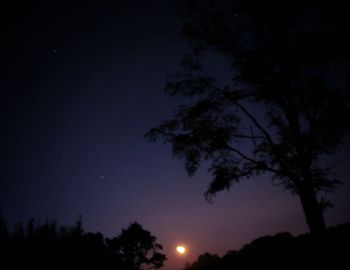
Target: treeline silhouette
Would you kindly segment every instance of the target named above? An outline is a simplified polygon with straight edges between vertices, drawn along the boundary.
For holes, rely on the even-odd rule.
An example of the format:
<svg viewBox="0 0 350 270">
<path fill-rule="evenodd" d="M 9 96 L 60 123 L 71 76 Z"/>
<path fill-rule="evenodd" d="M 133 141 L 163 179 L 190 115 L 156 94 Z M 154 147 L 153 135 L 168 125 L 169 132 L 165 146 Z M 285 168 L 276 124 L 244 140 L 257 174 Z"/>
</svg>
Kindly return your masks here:
<svg viewBox="0 0 350 270">
<path fill-rule="evenodd" d="M 138 223 L 131 223 L 127 229 L 123 229 L 120 235 L 111 239 L 104 237 L 100 232 L 94 233 L 84 231 L 81 217 L 79 217 L 73 226 L 59 226 L 56 221 L 47 220 L 43 222 L 32 219 L 25 225 L 22 223 L 17 223 L 11 231 L 8 230 L 5 220 L 0 215 L 0 269 L 69 269 L 73 268 L 82 269 L 84 268 L 136 270 L 140 269 L 144 266 L 156 268 L 160 268 L 166 259 L 165 255 L 159 252 L 162 248 L 161 244 L 156 243 L 156 237 L 152 235 Z"/>
<path fill-rule="evenodd" d="M 257 239 L 246 245 L 241 249 L 237 251 L 230 251 L 221 257 L 215 254 L 206 253 L 198 257 L 197 261 L 185 266 L 184 270 L 222 270 L 235 269 L 239 270 L 244 269 L 330 269 L 350 269 L 350 223 L 348 223 L 329 228 L 323 236 L 314 236 L 306 234 L 294 237 L 288 232 L 280 233 L 273 236 L 265 236 Z"/>
</svg>

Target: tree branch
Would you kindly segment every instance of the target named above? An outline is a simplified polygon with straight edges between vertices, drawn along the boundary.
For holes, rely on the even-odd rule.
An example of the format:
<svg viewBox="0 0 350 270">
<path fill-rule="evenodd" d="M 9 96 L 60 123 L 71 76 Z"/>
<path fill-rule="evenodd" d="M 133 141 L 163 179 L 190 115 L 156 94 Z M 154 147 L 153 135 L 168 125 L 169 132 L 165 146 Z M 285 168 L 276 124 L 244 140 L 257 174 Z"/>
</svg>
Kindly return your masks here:
<svg viewBox="0 0 350 270">
<path fill-rule="evenodd" d="M 252 135 L 239 134 L 236 134 L 232 135 L 233 137 L 247 139 L 254 140 L 254 143 L 256 139 L 260 139 L 264 140 L 268 139 L 264 136 L 257 136 L 252 134 Z"/>
<path fill-rule="evenodd" d="M 282 172 L 278 170 L 268 166 L 264 163 L 260 161 L 256 160 L 253 158 L 249 157 L 243 153 L 239 150 L 231 146 L 227 146 L 229 150 L 237 154 L 242 158 L 247 161 L 263 167 L 264 170 L 271 172 L 280 174 Z"/>
<path fill-rule="evenodd" d="M 265 136 L 264 138 L 268 140 L 268 141 L 271 145 L 271 146 L 275 145 L 275 144 L 272 139 L 271 135 L 267 132 L 267 130 L 262 127 L 262 126 L 252 114 L 242 105 L 239 102 L 235 101 L 234 103 L 237 107 L 241 109 L 241 110 L 254 124 Z"/>
</svg>

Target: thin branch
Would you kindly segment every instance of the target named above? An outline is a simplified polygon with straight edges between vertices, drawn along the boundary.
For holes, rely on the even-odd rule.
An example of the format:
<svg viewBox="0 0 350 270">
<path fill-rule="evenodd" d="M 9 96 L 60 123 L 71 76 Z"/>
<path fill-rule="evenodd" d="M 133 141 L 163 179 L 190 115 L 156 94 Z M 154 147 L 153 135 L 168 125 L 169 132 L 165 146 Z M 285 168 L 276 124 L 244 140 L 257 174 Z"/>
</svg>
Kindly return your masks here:
<svg viewBox="0 0 350 270">
<path fill-rule="evenodd" d="M 254 124 L 265 136 L 265 137 L 272 146 L 275 145 L 275 144 L 272 139 L 271 135 L 267 132 L 267 130 L 262 127 L 262 126 L 252 114 L 242 105 L 238 102 L 237 101 L 233 103 L 237 106 L 237 107 L 241 109 L 241 110 Z"/>
<path fill-rule="evenodd" d="M 231 102 L 241 110 L 254 124 L 265 136 L 262 136 L 262 139 L 267 139 L 268 141 L 271 145 L 275 145 L 270 134 L 267 131 L 247 109 L 234 98 L 234 99 L 231 98 Z M 230 100 L 230 97 L 227 96 L 227 92 L 221 88 L 217 86 L 213 85 L 210 85 L 213 89 L 222 93 L 225 98 L 225 96 L 228 97 Z M 248 93 L 246 94 L 241 96 L 240 99 L 252 97 L 253 95 L 254 94 Z"/>
<path fill-rule="evenodd" d="M 229 150 L 237 154 L 245 160 L 255 164 L 261 166 L 266 170 L 271 172 L 280 174 L 282 172 L 278 170 L 270 167 L 266 165 L 267 164 L 260 161 L 256 160 L 253 158 L 249 157 L 237 149 L 233 147 L 229 146 L 227 146 Z"/>
<path fill-rule="evenodd" d="M 258 148 L 256 140 L 256 136 L 254 136 L 254 132 L 252 127 L 250 127 L 251 134 L 254 145 L 254 158 L 256 157 L 257 149 Z"/>
<path fill-rule="evenodd" d="M 254 140 L 255 146 L 256 144 L 256 139 L 260 139 L 264 140 L 268 139 L 264 136 L 259 136 L 255 135 L 251 134 L 253 135 L 237 134 L 233 134 L 232 136 L 237 138 L 241 138 Z"/>
</svg>

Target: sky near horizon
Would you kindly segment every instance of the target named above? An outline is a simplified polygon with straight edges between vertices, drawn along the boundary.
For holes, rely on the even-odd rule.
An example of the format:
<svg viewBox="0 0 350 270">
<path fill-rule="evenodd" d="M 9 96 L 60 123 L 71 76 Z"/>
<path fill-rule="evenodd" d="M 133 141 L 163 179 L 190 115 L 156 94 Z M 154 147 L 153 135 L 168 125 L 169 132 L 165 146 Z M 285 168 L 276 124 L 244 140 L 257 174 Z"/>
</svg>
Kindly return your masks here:
<svg viewBox="0 0 350 270">
<path fill-rule="evenodd" d="M 4 36 L 1 53 L 1 134 L 0 209 L 10 225 L 20 221 L 26 222 L 31 218 L 57 220 L 59 224 L 73 224 L 78 216 L 82 215 L 85 230 L 98 231 L 109 237 L 115 236 L 132 222 L 136 221 L 158 238 L 169 258 L 163 270 L 178 270 L 187 261 L 194 261 L 199 254 L 206 252 L 224 255 L 227 250 L 240 248 L 259 236 L 286 231 L 298 234 L 308 231 L 298 199 L 279 187 L 273 187 L 267 175 L 234 185 L 229 192 L 219 193 L 212 204 L 206 202 L 203 194 L 211 178 L 203 167 L 192 179 L 186 175 L 182 162 L 172 158 L 170 146 L 147 141 L 143 136 L 148 130 L 171 116 L 179 103 L 164 93 L 163 89 L 168 77 L 179 70 L 179 64 L 185 54 L 190 51 L 189 45 L 181 35 L 183 20 L 177 12 L 179 1 L 78 1 L 73 4 L 63 1 L 27 1 L 18 5 L 14 3 L 2 8 L 1 28 Z M 334 159 L 339 177 L 344 183 L 332 197 L 336 206 L 326 212 L 326 223 L 332 225 L 350 221 L 350 188 L 349 177 L 350 144 L 348 139 Z M 188 249 L 188 255 L 178 256 L 175 249 L 178 244 L 184 244 Z"/>
</svg>

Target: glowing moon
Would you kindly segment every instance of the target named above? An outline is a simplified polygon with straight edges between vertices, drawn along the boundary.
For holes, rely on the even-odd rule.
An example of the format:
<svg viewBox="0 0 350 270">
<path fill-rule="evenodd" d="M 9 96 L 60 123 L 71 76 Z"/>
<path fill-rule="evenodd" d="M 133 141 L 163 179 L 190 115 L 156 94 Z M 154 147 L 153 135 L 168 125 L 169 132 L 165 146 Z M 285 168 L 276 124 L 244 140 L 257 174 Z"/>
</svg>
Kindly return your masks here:
<svg viewBox="0 0 350 270">
<path fill-rule="evenodd" d="M 179 254 L 185 254 L 186 252 L 186 248 L 183 246 L 178 246 L 177 245 L 176 250 Z"/>
</svg>

